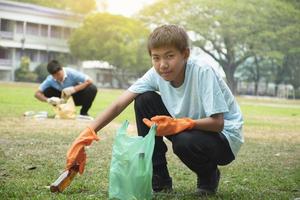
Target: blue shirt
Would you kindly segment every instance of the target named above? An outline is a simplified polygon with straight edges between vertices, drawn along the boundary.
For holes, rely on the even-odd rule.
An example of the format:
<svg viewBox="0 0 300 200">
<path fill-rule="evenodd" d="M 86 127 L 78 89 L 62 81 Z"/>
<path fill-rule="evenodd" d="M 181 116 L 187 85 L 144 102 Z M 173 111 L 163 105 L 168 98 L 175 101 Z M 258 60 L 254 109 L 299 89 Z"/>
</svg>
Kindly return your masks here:
<svg viewBox="0 0 300 200">
<path fill-rule="evenodd" d="M 48 75 L 46 79 L 43 81 L 39 87 L 39 90 L 43 92 L 44 92 L 46 88 L 52 87 L 60 91 L 62 91 L 64 88 L 77 85 L 86 81 L 89 77 L 86 75 L 74 69 L 70 68 L 63 68 L 64 72 L 64 78 L 63 82 L 60 82 L 54 79 L 52 75 Z"/>
<path fill-rule="evenodd" d="M 239 107 L 233 95 L 227 85 L 219 74 L 210 66 L 202 66 L 194 60 L 189 59 L 186 66 L 185 73 L 185 78 L 183 84 L 177 88 L 173 87 L 169 81 L 165 81 L 155 70 L 153 67 L 147 71 L 145 75 L 136 81 L 128 90 L 134 93 L 143 93 L 147 91 L 159 91 L 163 102 L 172 117 L 177 118 L 188 117 L 194 119 L 199 119 L 211 116 L 218 113 L 224 113 L 224 128 L 222 132 L 227 139 L 234 155 L 236 156 L 244 140 L 242 132 L 243 118 Z"/>
</svg>

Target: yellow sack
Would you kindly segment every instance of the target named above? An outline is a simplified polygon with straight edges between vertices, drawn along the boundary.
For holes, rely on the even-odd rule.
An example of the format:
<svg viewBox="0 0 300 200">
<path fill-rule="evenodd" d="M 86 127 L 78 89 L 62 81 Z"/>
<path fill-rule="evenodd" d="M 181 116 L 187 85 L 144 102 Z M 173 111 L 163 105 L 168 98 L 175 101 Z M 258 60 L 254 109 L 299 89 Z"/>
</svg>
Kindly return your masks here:
<svg viewBox="0 0 300 200">
<path fill-rule="evenodd" d="M 76 115 L 76 109 L 74 101 L 72 97 L 71 97 L 67 99 L 66 103 L 60 104 L 53 107 L 54 109 L 55 114 L 56 112 L 55 118 L 62 119 L 75 119 Z"/>
</svg>

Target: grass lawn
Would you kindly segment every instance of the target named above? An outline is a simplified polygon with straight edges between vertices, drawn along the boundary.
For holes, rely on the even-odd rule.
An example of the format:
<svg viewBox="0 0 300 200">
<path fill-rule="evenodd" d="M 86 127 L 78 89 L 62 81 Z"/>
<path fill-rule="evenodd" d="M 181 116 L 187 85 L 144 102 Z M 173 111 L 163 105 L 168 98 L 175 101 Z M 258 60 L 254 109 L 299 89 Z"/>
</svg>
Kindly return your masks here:
<svg viewBox="0 0 300 200">
<path fill-rule="evenodd" d="M 88 159 L 85 172 L 82 176 L 76 176 L 70 187 L 60 194 L 52 194 L 49 189 L 49 185 L 57 178 L 64 168 L 66 151 L 74 139 L 89 123 L 85 121 L 49 119 L 43 120 L 22 117 L 25 111 L 46 111 L 51 115 L 55 115 L 51 107 L 34 99 L 33 95 L 38 85 L 19 83 L 0 83 L 0 199 L 108 199 L 108 180 L 113 138 L 117 128 L 127 118 L 130 122 L 129 132 L 135 135 L 135 120 L 132 105 L 115 120 L 99 132 L 100 140 L 87 149 Z M 262 99 L 239 97 L 238 101 L 244 114 L 245 124 L 244 128 L 245 142 L 236 160 L 229 165 L 220 168 L 222 177 L 220 182 L 218 194 L 207 199 L 289 199 L 300 198 L 300 101 L 271 99 Z M 154 199 L 199 199 L 192 195 L 196 186 L 196 176 L 185 167 L 173 153 L 169 143 L 168 157 L 170 174 L 173 178 L 174 190 L 171 194 L 154 196 Z M 99 113 L 123 91 L 121 90 L 100 89 L 90 113 L 94 117 Z"/>
</svg>

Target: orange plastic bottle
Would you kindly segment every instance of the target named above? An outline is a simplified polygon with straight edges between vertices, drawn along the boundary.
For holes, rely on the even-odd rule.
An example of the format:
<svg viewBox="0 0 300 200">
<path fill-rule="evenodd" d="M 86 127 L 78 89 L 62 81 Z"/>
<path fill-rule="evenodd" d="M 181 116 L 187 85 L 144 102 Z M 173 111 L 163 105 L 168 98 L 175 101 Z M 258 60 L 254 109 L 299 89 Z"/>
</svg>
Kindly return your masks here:
<svg viewBox="0 0 300 200">
<path fill-rule="evenodd" d="M 50 189 L 50 191 L 54 193 L 55 192 L 61 192 L 63 191 L 69 186 L 73 179 L 75 177 L 79 170 L 79 165 L 75 165 L 71 167 L 70 170 L 67 170 L 63 172 L 55 182 L 51 184 Z"/>
</svg>

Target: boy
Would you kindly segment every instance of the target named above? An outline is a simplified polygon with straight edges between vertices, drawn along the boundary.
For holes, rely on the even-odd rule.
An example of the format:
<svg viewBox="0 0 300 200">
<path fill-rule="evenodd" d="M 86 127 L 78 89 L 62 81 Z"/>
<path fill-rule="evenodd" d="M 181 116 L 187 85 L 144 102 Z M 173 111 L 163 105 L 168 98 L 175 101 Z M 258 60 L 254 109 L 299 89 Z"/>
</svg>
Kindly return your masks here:
<svg viewBox="0 0 300 200">
<path fill-rule="evenodd" d="M 173 150 L 183 163 L 197 175 L 197 195 L 204 195 L 215 194 L 218 187 L 220 175 L 217 165 L 225 165 L 234 160 L 240 147 L 243 142 L 242 129 L 243 120 L 239 107 L 229 89 L 223 80 L 211 67 L 201 66 L 189 58 L 188 36 L 182 28 L 174 25 L 165 25 L 155 29 L 148 38 L 148 50 L 151 57 L 153 66 L 143 77 L 138 80 L 96 119 L 75 141 L 67 154 L 67 169 L 75 162 L 80 162 L 82 174 L 85 160 L 84 146 L 79 143 L 85 140 L 89 146 L 93 139 L 98 139 L 94 131 L 99 131 L 119 114 L 134 100 L 137 127 L 139 135 L 144 136 L 148 133 L 149 127 L 154 123 L 158 125 L 153 156 L 153 171 L 152 186 L 154 191 L 172 190 L 172 180 L 169 174 L 165 155 L 168 148 L 162 139 L 165 135 L 172 143 Z"/>
<path fill-rule="evenodd" d="M 39 101 L 47 102 L 52 105 L 56 105 L 62 103 L 60 98 L 62 94 L 66 96 L 72 96 L 74 101 L 75 105 L 81 105 L 82 107 L 80 111 L 80 115 L 84 115 L 88 116 L 88 111 L 92 104 L 97 92 L 96 86 L 92 84 L 92 80 L 86 75 L 74 69 L 70 68 L 63 68 L 59 62 L 55 60 L 51 60 L 47 65 L 47 69 L 50 75 L 43 81 L 39 87 L 38 91 L 36 91 L 35 96 Z"/>
</svg>

